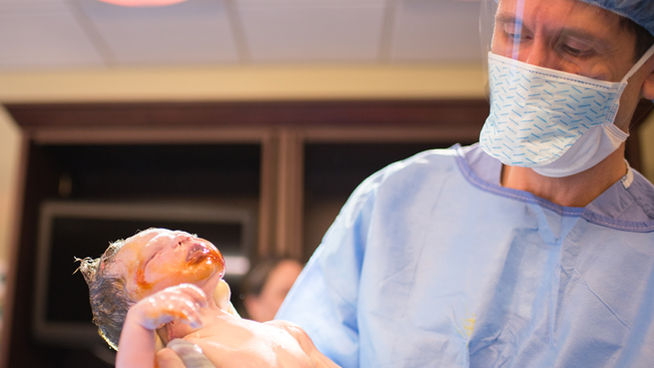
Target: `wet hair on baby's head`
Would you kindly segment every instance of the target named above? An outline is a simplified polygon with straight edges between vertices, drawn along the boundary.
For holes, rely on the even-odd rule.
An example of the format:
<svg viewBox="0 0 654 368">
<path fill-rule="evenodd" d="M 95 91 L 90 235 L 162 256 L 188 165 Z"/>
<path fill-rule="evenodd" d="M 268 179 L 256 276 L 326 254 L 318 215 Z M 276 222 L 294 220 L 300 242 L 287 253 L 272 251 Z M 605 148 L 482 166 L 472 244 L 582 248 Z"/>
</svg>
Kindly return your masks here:
<svg viewBox="0 0 654 368">
<path fill-rule="evenodd" d="M 118 343 L 127 312 L 135 302 L 129 298 L 125 286 L 125 275 L 113 274 L 107 270 L 114 261 L 115 256 L 125 243 L 123 239 L 110 244 L 101 257 L 95 259 L 88 257 L 81 259 L 76 259 L 80 264 L 78 269 L 82 274 L 89 288 L 89 298 L 93 316 L 93 323 L 99 327 L 99 333 L 112 348 L 118 351 Z"/>
</svg>

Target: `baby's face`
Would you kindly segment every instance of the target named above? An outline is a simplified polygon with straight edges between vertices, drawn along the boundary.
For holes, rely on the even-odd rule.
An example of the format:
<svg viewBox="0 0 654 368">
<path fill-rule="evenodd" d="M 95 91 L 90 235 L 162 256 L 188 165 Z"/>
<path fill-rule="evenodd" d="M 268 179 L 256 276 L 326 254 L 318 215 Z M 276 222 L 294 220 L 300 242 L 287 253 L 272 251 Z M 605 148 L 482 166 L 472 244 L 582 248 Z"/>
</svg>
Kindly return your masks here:
<svg viewBox="0 0 654 368">
<path fill-rule="evenodd" d="M 182 231 L 173 231 L 165 229 L 148 229 L 126 239 L 125 243 L 115 256 L 115 261 L 110 267 L 110 272 L 121 273 L 126 276 L 126 289 L 131 297 L 137 300 L 170 286 L 177 285 L 181 283 L 191 283 L 201 286 L 214 277 L 222 277 L 224 270 L 224 261 L 222 256 L 212 243 Z"/>
</svg>

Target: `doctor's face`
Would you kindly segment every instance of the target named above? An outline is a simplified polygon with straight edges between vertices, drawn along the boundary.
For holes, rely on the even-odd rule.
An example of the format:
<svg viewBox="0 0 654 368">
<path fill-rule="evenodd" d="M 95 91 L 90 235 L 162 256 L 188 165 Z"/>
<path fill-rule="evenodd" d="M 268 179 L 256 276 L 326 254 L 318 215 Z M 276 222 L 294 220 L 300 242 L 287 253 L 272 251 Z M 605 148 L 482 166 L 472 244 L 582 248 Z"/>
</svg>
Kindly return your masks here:
<svg viewBox="0 0 654 368">
<path fill-rule="evenodd" d="M 635 35 L 620 24 L 621 18 L 616 14 L 595 6 L 576 0 L 500 0 L 495 18 L 495 26 L 493 34 L 492 51 L 497 54 L 516 59 L 531 64 L 607 81 L 618 81 L 624 76 L 634 63 Z"/>
<path fill-rule="evenodd" d="M 636 35 L 623 24 L 624 19 L 616 14 L 596 6 L 576 0 L 499 0 L 491 46 L 491 51 L 496 54 L 515 59 L 530 64 L 601 80 L 616 82 L 621 80 L 635 63 Z M 620 106 L 614 123 L 626 133 L 637 103 L 643 95 L 643 86 L 652 70 L 652 59 L 631 78 L 621 97 Z"/>
<path fill-rule="evenodd" d="M 135 301 L 165 288 L 182 283 L 194 283 L 200 287 L 214 277 L 221 278 L 224 271 L 224 261 L 222 256 L 212 243 L 182 231 L 173 231 L 165 229 L 148 229 L 126 239 L 123 246 L 114 257 L 114 261 L 110 266 L 110 271 L 124 275 L 126 280 L 126 289 L 128 293 Z"/>
</svg>

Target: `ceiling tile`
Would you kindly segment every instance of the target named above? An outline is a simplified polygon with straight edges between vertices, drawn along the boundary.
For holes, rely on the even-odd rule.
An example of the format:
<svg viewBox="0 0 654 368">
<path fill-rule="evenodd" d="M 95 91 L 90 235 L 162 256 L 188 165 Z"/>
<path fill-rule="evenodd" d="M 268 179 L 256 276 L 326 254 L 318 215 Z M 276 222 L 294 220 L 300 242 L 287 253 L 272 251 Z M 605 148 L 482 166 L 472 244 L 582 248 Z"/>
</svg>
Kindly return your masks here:
<svg viewBox="0 0 654 368">
<path fill-rule="evenodd" d="M 447 0 L 188 0 L 181 4 L 157 8 L 126 8 L 91 0 L 0 0 L 0 68 L 4 70 L 23 69 L 72 68 L 106 66 L 161 66 L 235 63 L 241 61 L 255 64 L 272 62 L 293 63 L 348 62 L 407 62 L 480 61 L 483 52 L 477 37 L 479 1 Z"/>
<path fill-rule="evenodd" d="M 78 0 L 82 13 L 89 19 L 89 26 L 95 33 L 99 43 L 103 43 L 112 65 L 166 65 L 189 64 L 206 64 L 232 62 L 238 61 L 238 55 L 226 8 L 221 0 L 189 0 L 179 4 L 161 7 L 122 7 L 104 3 L 94 0 Z"/>
<path fill-rule="evenodd" d="M 390 51 L 390 57 L 392 61 L 423 61 L 427 62 L 468 61 L 479 61 L 483 53 L 481 44 L 479 40 L 479 19 L 480 3 L 473 1 L 447 0 L 398 0 L 396 4 L 393 22 Z"/>
<path fill-rule="evenodd" d="M 41 11 L 65 8 L 67 0 L 0 0 L 0 13 L 10 11 L 18 11 L 41 10 Z"/>
<path fill-rule="evenodd" d="M 19 1 L 0 0 L 0 68 L 7 70 L 38 68 L 82 67 L 103 66 L 103 60 L 71 12 L 69 7 L 61 0 Z"/>
<path fill-rule="evenodd" d="M 375 61 L 378 57 L 384 14 L 384 1 L 353 1 L 325 0 L 321 1 L 283 0 L 262 1 L 258 0 L 241 0 L 236 3 L 244 30 L 245 39 L 253 62 L 330 62 Z"/>
</svg>

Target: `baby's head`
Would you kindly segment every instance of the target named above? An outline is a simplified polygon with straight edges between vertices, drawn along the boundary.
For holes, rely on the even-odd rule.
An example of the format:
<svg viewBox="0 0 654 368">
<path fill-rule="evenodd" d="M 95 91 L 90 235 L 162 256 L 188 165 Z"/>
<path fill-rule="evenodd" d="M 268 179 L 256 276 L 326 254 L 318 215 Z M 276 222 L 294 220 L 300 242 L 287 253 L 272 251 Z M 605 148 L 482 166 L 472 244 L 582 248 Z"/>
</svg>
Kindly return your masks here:
<svg viewBox="0 0 654 368">
<path fill-rule="evenodd" d="M 167 229 L 151 228 L 126 239 L 111 243 L 102 256 L 96 259 L 86 258 L 80 260 L 80 269 L 89 287 L 90 302 L 93 315 L 93 322 L 99 327 L 100 335 L 116 350 L 118 342 L 128 309 L 139 300 L 167 287 L 184 283 L 192 283 L 211 293 L 224 274 L 224 260 L 219 251 L 208 241 L 182 231 L 172 231 Z"/>
</svg>

